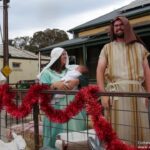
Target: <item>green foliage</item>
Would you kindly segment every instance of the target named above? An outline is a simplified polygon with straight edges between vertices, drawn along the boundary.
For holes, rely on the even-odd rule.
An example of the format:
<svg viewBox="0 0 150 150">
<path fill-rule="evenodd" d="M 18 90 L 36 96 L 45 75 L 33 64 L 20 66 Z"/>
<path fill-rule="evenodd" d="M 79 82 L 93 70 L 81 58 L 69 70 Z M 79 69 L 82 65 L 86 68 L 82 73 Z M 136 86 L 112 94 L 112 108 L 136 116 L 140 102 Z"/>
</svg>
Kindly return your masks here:
<svg viewBox="0 0 150 150">
<path fill-rule="evenodd" d="M 41 48 L 55 44 L 69 39 L 67 33 L 65 31 L 57 29 L 45 29 L 47 30 L 35 32 L 33 35 L 33 37 L 26 36 L 24 37 L 17 37 L 14 39 L 9 41 L 10 45 L 11 45 L 17 48 L 28 50 L 34 52 Z"/>
</svg>

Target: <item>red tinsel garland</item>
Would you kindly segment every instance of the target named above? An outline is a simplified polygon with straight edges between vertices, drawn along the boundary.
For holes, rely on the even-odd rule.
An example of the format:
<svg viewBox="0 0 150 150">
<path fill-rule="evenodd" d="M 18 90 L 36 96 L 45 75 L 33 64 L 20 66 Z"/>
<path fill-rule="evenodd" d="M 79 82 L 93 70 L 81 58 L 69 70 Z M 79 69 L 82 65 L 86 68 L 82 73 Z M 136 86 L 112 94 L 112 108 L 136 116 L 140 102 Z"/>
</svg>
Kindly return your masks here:
<svg viewBox="0 0 150 150">
<path fill-rule="evenodd" d="M 74 116 L 78 114 L 84 107 L 85 106 L 87 113 L 91 116 L 93 123 L 94 128 L 99 139 L 105 143 L 106 145 L 106 149 L 109 150 L 134 150 L 138 149 L 134 147 L 126 144 L 124 142 L 120 141 L 116 134 L 113 130 L 110 124 L 105 119 L 101 113 L 102 108 L 100 104 L 97 101 L 98 98 L 96 94 L 99 90 L 97 86 L 89 86 L 80 90 L 76 95 L 74 99 L 65 109 L 61 110 L 57 110 L 53 108 L 49 102 L 51 98 L 50 94 L 43 93 L 40 91 L 49 89 L 49 87 L 45 85 L 41 85 L 37 84 L 31 86 L 28 92 L 24 98 L 21 105 L 18 108 L 13 101 L 15 94 L 11 92 L 9 92 L 9 88 L 11 88 L 7 85 L 4 85 L 0 86 L 0 112 L 3 106 L 6 110 L 11 116 L 18 118 L 22 118 L 26 116 L 30 113 L 32 109 L 34 104 L 39 104 L 42 111 L 44 111 L 47 116 L 51 121 L 59 123 L 63 123 L 66 122 Z M 149 147 L 144 150 L 146 150 L 150 149 Z"/>
</svg>

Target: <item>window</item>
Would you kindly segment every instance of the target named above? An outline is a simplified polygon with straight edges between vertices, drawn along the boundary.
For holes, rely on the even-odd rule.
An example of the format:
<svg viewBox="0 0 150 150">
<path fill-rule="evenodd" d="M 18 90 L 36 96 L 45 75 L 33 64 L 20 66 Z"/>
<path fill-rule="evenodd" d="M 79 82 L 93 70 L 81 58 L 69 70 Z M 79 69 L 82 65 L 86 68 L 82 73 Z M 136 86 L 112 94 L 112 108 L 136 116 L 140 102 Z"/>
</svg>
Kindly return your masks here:
<svg viewBox="0 0 150 150">
<path fill-rule="evenodd" d="M 13 68 L 16 69 L 20 69 L 21 63 L 15 62 L 13 62 L 12 65 Z"/>
</svg>

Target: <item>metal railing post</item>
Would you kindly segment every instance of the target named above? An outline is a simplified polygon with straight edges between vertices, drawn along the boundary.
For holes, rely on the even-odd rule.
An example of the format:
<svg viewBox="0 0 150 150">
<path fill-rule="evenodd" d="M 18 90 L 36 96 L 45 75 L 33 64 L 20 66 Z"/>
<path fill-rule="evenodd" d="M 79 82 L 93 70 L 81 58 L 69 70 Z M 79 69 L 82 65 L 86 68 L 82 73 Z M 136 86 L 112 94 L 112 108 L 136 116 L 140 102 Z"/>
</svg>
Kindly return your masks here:
<svg viewBox="0 0 150 150">
<path fill-rule="evenodd" d="M 148 113 L 149 125 L 149 129 L 150 127 L 150 97 L 148 97 Z"/>
<path fill-rule="evenodd" d="M 34 128 L 34 144 L 35 150 L 39 150 L 39 123 L 38 119 L 39 113 L 39 106 L 40 105 L 36 104 L 33 106 L 33 114 Z"/>
</svg>

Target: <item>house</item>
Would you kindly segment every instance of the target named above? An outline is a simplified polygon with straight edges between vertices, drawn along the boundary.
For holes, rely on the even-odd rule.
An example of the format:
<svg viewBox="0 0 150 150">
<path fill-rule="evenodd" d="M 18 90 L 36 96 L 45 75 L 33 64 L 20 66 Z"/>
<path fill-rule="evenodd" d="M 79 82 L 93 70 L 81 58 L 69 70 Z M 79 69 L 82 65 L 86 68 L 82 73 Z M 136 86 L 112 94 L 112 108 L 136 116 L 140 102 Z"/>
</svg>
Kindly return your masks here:
<svg viewBox="0 0 150 150">
<path fill-rule="evenodd" d="M 76 56 L 76 62 L 79 64 L 83 64 L 87 65 L 90 71 L 89 76 L 90 74 L 90 79 L 91 81 L 95 81 L 96 73 L 96 68 L 100 51 L 104 44 L 110 41 L 107 33 L 111 20 L 117 16 L 126 16 L 129 20 L 133 27 L 135 31 L 141 38 L 144 42 L 148 49 L 150 50 L 150 41 L 149 43 L 150 35 L 150 0 L 136 0 L 130 3 L 130 4 L 104 15 L 85 23 L 78 26 L 74 28 L 69 30 L 69 32 L 73 34 L 73 39 L 69 40 L 56 44 L 46 47 L 40 50 L 41 53 L 50 53 L 50 50 L 55 47 L 59 46 L 64 48 L 68 51 L 69 55 L 73 55 Z"/>
<path fill-rule="evenodd" d="M 33 53 L 28 51 L 15 48 L 11 46 L 9 46 L 9 66 L 12 71 L 9 76 L 9 83 L 16 83 L 20 80 L 35 80 L 37 75 L 39 71 L 39 67 L 38 55 L 36 55 Z M 4 46 L 0 45 L 0 69 L 4 68 L 3 67 L 3 47 Z M 43 64 L 48 62 L 49 60 L 49 58 L 44 56 L 41 57 Z"/>
</svg>

